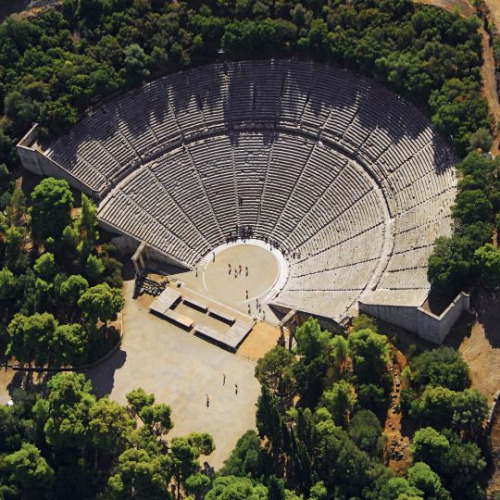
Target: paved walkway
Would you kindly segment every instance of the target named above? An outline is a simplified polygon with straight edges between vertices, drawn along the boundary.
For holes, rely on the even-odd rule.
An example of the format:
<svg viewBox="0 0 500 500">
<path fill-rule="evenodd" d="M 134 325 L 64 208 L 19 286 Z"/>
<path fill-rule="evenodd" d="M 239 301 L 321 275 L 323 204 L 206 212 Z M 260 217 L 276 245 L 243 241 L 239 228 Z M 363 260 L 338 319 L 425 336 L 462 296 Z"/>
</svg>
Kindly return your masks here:
<svg viewBox="0 0 500 500">
<path fill-rule="evenodd" d="M 233 449 L 239 437 L 247 430 L 255 427 L 255 404 L 261 388 L 254 376 L 254 364 L 181 330 L 148 312 L 146 296 L 136 301 L 131 299 L 134 282 L 126 281 L 124 289 L 127 300 L 124 312 L 125 338 L 121 349 L 110 360 L 88 372 L 98 395 L 110 394 L 112 399 L 125 404 L 125 395 L 134 388 L 141 387 L 148 392 L 154 393 L 157 401 L 171 405 L 173 412 L 174 428 L 170 435 L 184 435 L 190 432 L 201 431 L 210 433 L 215 440 L 216 450 L 208 460 L 216 468 L 220 467 Z M 206 407 L 206 394 L 210 400 L 210 407 Z M 238 384 L 238 395 L 235 394 L 235 384 Z M 226 382 L 223 386 L 223 374 L 226 374 Z"/>
</svg>

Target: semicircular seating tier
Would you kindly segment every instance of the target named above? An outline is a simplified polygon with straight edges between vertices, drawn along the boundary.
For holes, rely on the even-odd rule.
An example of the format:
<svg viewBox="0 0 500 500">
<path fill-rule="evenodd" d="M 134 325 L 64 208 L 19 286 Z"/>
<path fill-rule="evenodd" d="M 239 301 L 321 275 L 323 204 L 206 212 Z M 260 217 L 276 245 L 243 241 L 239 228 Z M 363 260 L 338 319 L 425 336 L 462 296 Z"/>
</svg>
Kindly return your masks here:
<svg viewBox="0 0 500 500">
<path fill-rule="evenodd" d="M 231 63 L 207 66 L 164 77 L 110 101 L 94 111 L 43 153 L 82 187 L 99 199 L 99 218 L 105 226 L 142 242 L 187 267 L 191 267 L 235 230 L 235 226 L 251 226 L 255 237 L 276 241 L 289 257 L 290 271 L 286 285 L 274 299 L 275 304 L 341 321 L 359 300 L 371 304 L 420 306 L 428 295 L 427 262 L 435 237 L 450 234 L 450 207 L 456 193 L 452 154 L 419 110 L 380 85 L 344 70 L 318 64 L 285 60 Z"/>
</svg>

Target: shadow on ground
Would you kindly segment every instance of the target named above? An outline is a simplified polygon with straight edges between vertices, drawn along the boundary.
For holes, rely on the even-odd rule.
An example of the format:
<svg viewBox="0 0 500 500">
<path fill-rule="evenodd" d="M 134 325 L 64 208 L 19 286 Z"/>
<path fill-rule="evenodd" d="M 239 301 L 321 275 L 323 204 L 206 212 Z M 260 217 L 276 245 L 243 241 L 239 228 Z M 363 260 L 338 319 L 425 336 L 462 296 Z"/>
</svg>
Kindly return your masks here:
<svg viewBox="0 0 500 500">
<path fill-rule="evenodd" d="M 21 371 L 17 371 L 10 382 L 7 386 L 8 393 L 12 396 L 13 392 L 17 389 L 19 389 L 24 386 L 23 385 L 25 380 L 25 377 L 26 373 Z"/>
<path fill-rule="evenodd" d="M 114 386 L 115 371 L 123 366 L 127 358 L 127 353 L 120 348 L 117 352 L 101 364 L 86 371 L 85 374 L 92 382 L 93 390 L 94 394 L 99 398 L 104 396 L 110 394 Z"/>
<path fill-rule="evenodd" d="M 475 316 L 471 314 L 464 312 L 459 318 L 455 324 L 446 338 L 444 344 L 458 350 L 465 338 L 471 337 L 472 328 L 475 322 Z"/>
<path fill-rule="evenodd" d="M 500 293 L 491 292 L 483 289 L 478 289 L 473 295 L 472 304 L 477 313 L 478 322 L 482 325 L 487 339 L 492 347 L 500 347 Z"/>
</svg>

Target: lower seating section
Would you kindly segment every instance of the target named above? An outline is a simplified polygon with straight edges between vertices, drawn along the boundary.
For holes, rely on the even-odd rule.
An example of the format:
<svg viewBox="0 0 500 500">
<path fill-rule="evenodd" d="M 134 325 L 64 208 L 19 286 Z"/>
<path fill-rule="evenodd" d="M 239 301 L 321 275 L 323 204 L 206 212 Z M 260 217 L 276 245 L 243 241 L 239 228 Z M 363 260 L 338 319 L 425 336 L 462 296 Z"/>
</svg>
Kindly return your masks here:
<svg viewBox="0 0 500 500">
<path fill-rule="evenodd" d="M 348 311 L 355 303 L 359 296 L 359 291 L 336 291 L 314 290 L 290 289 L 287 287 L 279 293 L 273 301 L 276 305 L 289 308 L 292 304 L 294 309 L 321 316 L 328 318 L 332 318 L 337 321 L 344 319 Z"/>
<path fill-rule="evenodd" d="M 289 280 L 275 299 L 276 304 L 338 319 L 347 312 L 361 295 L 394 299 L 400 290 L 405 299 L 417 301 L 428 288 L 426 266 L 435 238 L 450 232 L 450 208 L 455 196 L 452 155 L 421 112 L 386 89 L 348 71 L 307 62 L 280 60 L 217 64 L 167 76 L 110 101 L 81 121 L 69 134 L 54 142 L 44 154 L 101 195 L 99 214 L 101 221 L 169 256 L 187 267 L 192 267 L 211 250 L 234 235 L 238 227 L 251 228 L 254 235 L 279 246 L 290 262 Z"/>
</svg>

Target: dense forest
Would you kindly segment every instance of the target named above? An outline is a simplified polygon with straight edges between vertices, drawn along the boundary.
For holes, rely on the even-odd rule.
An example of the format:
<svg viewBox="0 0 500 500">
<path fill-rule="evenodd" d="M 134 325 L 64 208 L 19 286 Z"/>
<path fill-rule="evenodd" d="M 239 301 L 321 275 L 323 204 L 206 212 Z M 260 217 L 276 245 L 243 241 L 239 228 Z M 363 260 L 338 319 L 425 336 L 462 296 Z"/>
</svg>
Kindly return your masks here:
<svg viewBox="0 0 500 500">
<path fill-rule="evenodd" d="M 112 244 L 99 244 L 96 208 L 84 194 L 78 217 L 72 217 L 74 198 L 66 181 L 48 178 L 41 181 L 32 191 L 29 206 L 21 189 L 15 189 L 4 213 L 0 213 L 0 230 L 2 234 L 0 242 L 0 298 L 1 342 L 6 345 L 6 356 L 15 358 L 20 365 L 57 367 L 81 365 L 97 360 L 118 342 L 119 331 L 107 323 L 123 308 L 124 300 L 120 288 L 122 284 L 121 263 L 113 257 L 116 251 Z"/>
<path fill-rule="evenodd" d="M 491 236 L 500 226 L 500 161 L 486 158 L 477 151 L 490 149 L 493 125 L 480 86 L 481 47 L 477 20 L 403 0 L 303 0 L 215 0 L 166 3 L 162 0 L 64 0 L 60 6 L 33 17 L 8 18 L 0 27 L 0 344 L 7 357 L 27 367 L 68 367 L 93 362 L 115 345 L 119 335 L 112 323 L 123 306 L 121 268 L 114 246 L 100 241 L 95 208 L 83 194 L 79 209 L 66 182 L 46 178 L 27 196 L 14 184 L 12 172 L 18 164 L 14 144 L 36 120 L 46 138 L 58 136 L 76 123 L 83 113 L 106 97 L 166 73 L 225 59 L 293 57 L 344 66 L 373 78 L 416 103 L 429 114 L 436 128 L 452 141 L 461 156 L 459 190 L 453 212 L 454 236 L 439 240 L 428 270 L 434 289 L 451 294 L 476 284 L 494 288 L 500 281 L 500 253 Z M 277 346 L 257 364 L 256 375 L 263 388 L 257 410 L 257 432 L 246 432 L 218 475 L 198 462 L 201 455 L 209 455 L 216 445 L 206 433 L 167 439 L 172 424 L 170 408 L 139 388 L 127 396 L 127 406 L 93 396 L 90 383 L 75 373 L 54 375 L 46 384 L 34 385 L 27 376 L 25 389 L 13 393 L 13 406 L 0 407 L 0 498 L 126 498 L 289 499 L 484 499 L 483 483 L 488 451 L 483 425 L 487 412 L 486 398 L 470 388 L 470 374 L 459 354 L 447 348 L 414 354 L 402 378 L 401 407 L 391 408 L 393 382 L 391 344 L 367 318 L 360 317 L 347 338 L 322 331 L 314 319 L 298 328 L 296 353 Z M 404 479 L 385 466 L 383 430 L 387 411 L 402 411 L 404 421 L 412 430 L 413 463 Z"/>
</svg>

